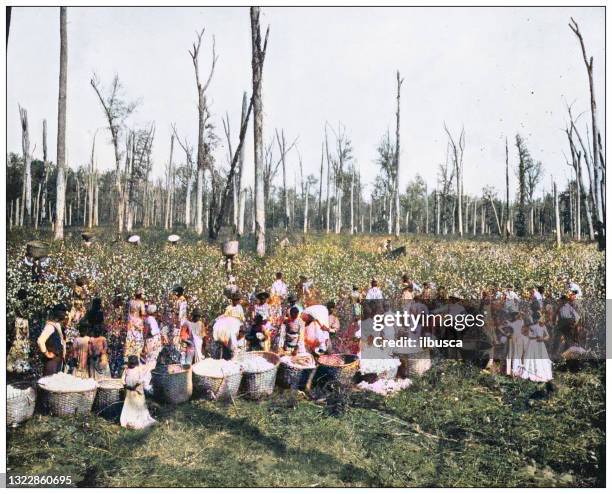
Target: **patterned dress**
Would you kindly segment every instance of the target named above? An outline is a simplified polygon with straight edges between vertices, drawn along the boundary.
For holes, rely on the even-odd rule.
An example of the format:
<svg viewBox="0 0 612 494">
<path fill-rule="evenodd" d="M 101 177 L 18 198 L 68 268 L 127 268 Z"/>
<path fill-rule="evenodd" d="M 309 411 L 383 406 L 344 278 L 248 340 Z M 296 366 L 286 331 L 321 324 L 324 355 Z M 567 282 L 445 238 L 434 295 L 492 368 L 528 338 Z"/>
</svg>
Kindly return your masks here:
<svg viewBox="0 0 612 494">
<path fill-rule="evenodd" d="M 143 317 L 145 313 L 145 308 L 144 301 L 139 299 L 130 300 L 129 307 L 127 329 L 125 344 L 125 356 L 126 360 L 130 355 L 134 355 L 140 358 L 144 345 L 144 336 L 143 338 L 144 322 Z"/>
</svg>

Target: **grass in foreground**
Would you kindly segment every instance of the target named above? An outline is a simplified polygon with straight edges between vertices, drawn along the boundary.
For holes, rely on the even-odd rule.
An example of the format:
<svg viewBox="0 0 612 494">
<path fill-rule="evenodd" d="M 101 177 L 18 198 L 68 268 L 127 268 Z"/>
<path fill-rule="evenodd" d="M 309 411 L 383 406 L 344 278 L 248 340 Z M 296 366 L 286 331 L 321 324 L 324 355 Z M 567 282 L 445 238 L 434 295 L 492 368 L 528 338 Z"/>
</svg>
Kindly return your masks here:
<svg viewBox="0 0 612 494">
<path fill-rule="evenodd" d="M 333 405 L 309 401 L 291 392 L 279 393 L 259 403 L 238 399 L 235 406 L 196 400 L 176 407 L 158 405 L 149 400 L 149 407 L 159 423 L 148 431 L 126 431 L 116 424 L 95 416 L 65 419 L 37 415 L 27 423 L 6 433 L 9 474 L 70 474 L 79 485 L 103 487 L 256 486 L 437 486 L 455 487 L 476 486 L 605 486 L 605 364 L 587 368 L 576 374 L 557 370 L 554 391 L 533 383 L 484 374 L 466 364 L 445 361 L 414 382 L 413 387 L 387 399 L 356 392 L 337 397 Z"/>
</svg>

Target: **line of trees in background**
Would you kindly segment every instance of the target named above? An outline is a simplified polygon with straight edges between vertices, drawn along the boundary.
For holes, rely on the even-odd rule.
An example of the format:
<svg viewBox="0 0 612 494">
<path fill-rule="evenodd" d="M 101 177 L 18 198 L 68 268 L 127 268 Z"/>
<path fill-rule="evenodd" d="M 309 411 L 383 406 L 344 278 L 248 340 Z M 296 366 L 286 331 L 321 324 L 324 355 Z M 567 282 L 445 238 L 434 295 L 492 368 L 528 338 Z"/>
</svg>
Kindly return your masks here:
<svg viewBox="0 0 612 494">
<path fill-rule="evenodd" d="M 283 129 L 276 129 L 264 140 L 262 83 L 269 28 L 261 35 L 258 6 L 250 9 L 252 41 L 252 96 L 243 93 L 241 119 L 237 136 L 233 132 L 228 114 L 222 119 L 226 154 L 225 163 L 216 163 L 213 152 L 223 143 L 213 123 L 208 102 L 208 91 L 218 57 L 213 36 L 208 74 L 202 79 L 200 62 L 204 31 L 199 31 L 189 53 L 194 67 L 197 93 L 198 137 L 196 150 L 172 124 L 170 153 L 163 178 L 152 178 L 152 151 L 157 133 L 154 121 L 140 128 L 130 128 L 126 123 L 140 102 L 128 99 L 117 74 L 106 87 L 94 73 L 90 82 L 108 126 L 102 131 L 114 146 L 114 168 L 100 172 L 94 155 L 98 130 L 92 138 L 90 160 L 74 169 L 65 165 L 65 137 L 67 70 L 66 8 L 60 8 L 60 87 L 58 103 L 58 165 L 47 159 L 47 124 L 42 122 L 42 159 L 35 157 L 26 108 L 18 107 L 23 142 L 21 153 L 10 153 L 7 158 L 7 223 L 10 227 L 53 228 L 57 239 L 62 239 L 64 225 L 91 228 L 103 224 L 115 224 L 119 234 L 141 227 L 156 227 L 172 231 L 178 226 L 194 229 L 196 233 L 216 240 L 222 228 L 227 227 L 237 236 L 256 234 L 258 254 L 265 254 L 266 230 L 341 232 L 399 234 L 531 236 L 556 234 L 559 243 L 562 235 L 593 240 L 605 221 L 605 162 L 601 135 L 598 130 L 593 82 L 593 58 L 588 59 L 581 32 L 573 18 L 569 25 L 579 41 L 587 71 L 591 103 L 591 122 L 581 134 L 581 115 L 572 115 L 572 105 L 567 105 L 568 121 L 565 131 L 569 145 L 563 165 L 571 167 L 574 176 L 558 190 L 558 184 L 545 180 L 542 163 L 532 157 L 525 139 L 517 134 L 509 145 L 506 139 L 505 167 L 506 189 L 503 197 L 489 185 L 476 194 L 464 193 L 465 128 L 455 135 L 445 123 L 442 127 L 447 137 L 446 160 L 438 165 L 438 179 L 431 188 L 415 170 L 400 167 L 400 101 L 403 78 L 396 72 L 396 126 L 393 138 L 389 129 L 381 137 L 374 160 L 380 172 L 366 192 L 347 128 L 340 122 L 336 127 L 325 122 L 318 176 L 305 174 L 297 138 L 287 138 Z M 247 187 L 244 175 L 244 140 L 253 114 L 255 176 L 254 187 Z M 413 176 L 404 191 L 399 189 L 400 172 Z M 516 174 L 518 190 L 510 191 L 509 174 Z M 510 167 L 510 155 L 516 155 L 517 166 Z M 289 157 L 299 165 L 290 169 Z"/>
</svg>

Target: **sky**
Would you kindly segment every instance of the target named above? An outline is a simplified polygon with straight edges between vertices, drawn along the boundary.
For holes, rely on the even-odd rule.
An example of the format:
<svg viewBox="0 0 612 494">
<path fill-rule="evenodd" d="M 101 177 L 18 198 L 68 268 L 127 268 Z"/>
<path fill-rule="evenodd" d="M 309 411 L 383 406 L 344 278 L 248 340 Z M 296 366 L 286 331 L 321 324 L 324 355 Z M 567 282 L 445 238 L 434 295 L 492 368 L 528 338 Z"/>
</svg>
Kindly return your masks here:
<svg viewBox="0 0 612 494">
<path fill-rule="evenodd" d="M 509 141 L 511 167 L 516 169 L 517 155 L 513 137 L 518 133 L 525 137 L 532 156 L 543 163 L 545 179 L 541 187 L 550 187 L 551 175 L 563 185 L 573 174 L 563 155 L 569 155 L 564 129 L 567 122 L 566 102 L 573 103 L 574 116 L 582 113 L 578 126 L 583 130 L 590 120 L 588 80 L 578 41 L 567 25 L 571 16 L 579 23 L 589 53 L 594 57 L 595 92 L 600 113 L 599 125 L 603 127 L 604 87 L 605 12 L 603 7 L 532 8 L 510 7 L 353 8 L 263 7 L 261 28 L 270 25 L 270 36 L 263 77 L 264 141 L 273 139 L 275 129 L 284 129 L 288 142 L 296 141 L 305 172 L 318 178 L 325 124 L 336 129 L 341 121 L 353 144 L 355 160 L 365 183 L 372 183 L 377 175 L 376 148 L 387 129 L 395 135 L 396 69 L 404 78 L 401 100 L 401 188 L 420 173 L 431 189 L 436 187 L 439 164 L 445 161 L 447 140 L 443 123 L 456 135 L 465 127 L 464 192 L 477 195 L 488 184 L 501 193 L 505 187 L 505 138 Z M 229 116 L 235 148 L 238 137 L 242 93 L 251 89 L 251 43 L 248 7 L 171 8 L 137 7 L 68 7 L 67 162 L 73 168 L 88 163 L 93 135 L 97 131 L 96 160 L 99 170 L 114 168 L 112 145 L 102 110 L 89 81 L 94 71 L 106 86 L 118 73 L 127 100 L 139 100 L 139 106 L 127 123 L 131 127 L 143 127 L 155 121 L 156 131 L 153 153 L 153 175 L 161 177 L 169 158 L 171 124 L 193 144 L 197 144 L 197 95 L 192 61 L 188 53 L 197 31 L 206 28 L 199 62 L 203 78 L 209 71 L 213 34 L 219 58 L 208 93 L 213 120 L 223 145 L 215 150 L 216 163 L 227 167 L 227 153 L 221 118 Z M 50 7 L 13 7 L 7 55 L 7 152 L 22 152 L 18 104 L 27 109 L 35 158 L 42 156 L 42 120 L 47 118 L 49 159 L 55 163 L 59 52 L 59 9 Z M 250 125 L 246 144 L 245 183 L 253 182 L 253 131 Z M 287 156 L 291 184 L 298 171 L 298 153 L 294 149 Z M 184 162 L 184 156 L 175 149 L 174 162 Z M 517 178 L 511 173 L 511 187 Z"/>
</svg>

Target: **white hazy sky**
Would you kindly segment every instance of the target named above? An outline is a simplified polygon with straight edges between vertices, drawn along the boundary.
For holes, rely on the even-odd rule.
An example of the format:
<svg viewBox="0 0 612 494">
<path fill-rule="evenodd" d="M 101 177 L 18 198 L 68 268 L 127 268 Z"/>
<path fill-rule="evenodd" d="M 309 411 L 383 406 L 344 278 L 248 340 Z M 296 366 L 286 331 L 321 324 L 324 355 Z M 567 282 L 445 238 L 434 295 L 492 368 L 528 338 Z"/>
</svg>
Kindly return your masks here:
<svg viewBox="0 0 612 494">
<path fill-rule="evenodd" d="M 466 126 L 465 192 L 476 193 L 489 183 L 501 192 L 504 187 L 504 140 L 507 135 L 511 146 L 518 131 L 526 138 L 533 157 L 543 162 L 547 188 L 551 174 L 563 182 L 572 175 L 562 153 L 567 152 L 565 100 L 573 102 L 575 114 L 589 110 L 588 80 L 577 40 L 567 25 L 571 15 L 579 22 L 589 53 L 595 57 L 595 88 L 603 126 L 605 11 L 600 8 L 296 8 L 271 7 L 262 9 L 262 24 L 272 26 L 264 73 L 264 140 L 273 138 L 275 128 L 284 128 L 289 141 L 299 135 L 298 145 L 306 171 L 318 176 L 324 122 L 337 126 L 341 120 L 353 142 L 355 159 L 367 184 L 376 178 L 376 146 L 387 128 L 394 132 L 395 69 L 404 77 L 401 106 L 401 187 L 418 172 L 435 188 L 438 164 L 444 160 L 446 145 L 443 122 L 455 133 Z M 169 155 L 171 123 L 195 145 L 197 138 L 197 97 L 192 63 L 188 51 L 197 29 L 207 28 L 200 62 L 204 74 L 210 64 L 211 35 L 215 35 L 219 60 L 209 92 L 214 123 L 223 137 L 221 118 L 228 111 L 236 140 L 242 92 L 251 88 L 251 51 L 248 7 L 192 8 L 69 7 L 68 12 L 68 84 L 67 157 L 73 168 L 88 161 L 93 132 L 106 126 L 102 112 L 89 81 L 94 70 L 106 84 L 118 72 L 128 98 L 142 100 L 129 125 L 141 126 L 155 120 L 154 174 L 161 176 Z M 28 110 L 35 156 L 42 156 L 42 118 L 48 118 L 49 158 L 55 162 L 55 151 L 59 58 L 59 8 L 13 8 L 7 58 L 7 150 L 21 152 L 18 103 Z M 100 170 L 114 166 L 108 130 L 101 130 L 97 142 L 96 158 Z M 252 182 L 252 126 L 249 130 L 246 150 L 248 182 Z M 217 161 L 226 165 L 225 147 L 216 150 Z M 298 169 L 296 152 L 288 157 L 293 174 Z M 585 113 L 579 122 L 582 130 L 591 117 Z M 516 164 L 515 147 L 511 147 L 511 166 Z"/>
</svg>

